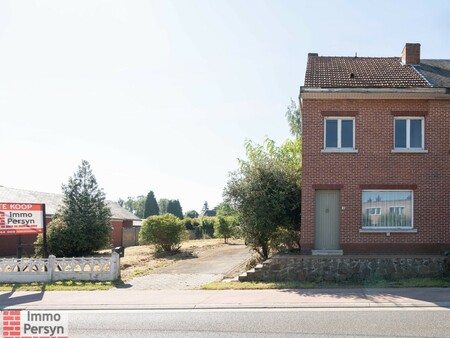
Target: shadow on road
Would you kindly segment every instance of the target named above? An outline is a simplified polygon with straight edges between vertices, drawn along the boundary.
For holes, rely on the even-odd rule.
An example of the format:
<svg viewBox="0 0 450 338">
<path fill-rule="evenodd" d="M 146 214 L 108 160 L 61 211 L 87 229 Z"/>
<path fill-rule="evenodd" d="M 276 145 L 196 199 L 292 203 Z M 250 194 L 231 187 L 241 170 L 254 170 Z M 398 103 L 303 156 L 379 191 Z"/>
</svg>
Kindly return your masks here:
<svg viewBox="0 0 450 338">
<path fill-rule="evenodd" d="M 427 302 L 441 307 L 450 308 L 450 294 L 449 289 L 445 288 L 382 288 L 358 288 L 356 289 L 313 289 L 309 290 L 303 289 L 288 289 L 282 290 L 283 292 L 295 294 L 301 297 L 306 297 L 316 299 L 324 298 L 354 302 L 368 301 L 372 303 L 381 304 L 403 305 L 406 304 L 426 305 Z"/>
<path fill-rule="evenodd" d="M 15 306 L 19 304 L 30 303 L 40 301 L 43 299 L 45 291 L 45 283 L 42 283 L 41 287 L 41 291 L 36 293 L 18 296 L 15 297 L 14 294 L 16 291 L 17 287 L 14 283 L 12 290 L 10 292 L 2 293 L 0 295 L 0 311 L 8 307 Z"/>
</svg>

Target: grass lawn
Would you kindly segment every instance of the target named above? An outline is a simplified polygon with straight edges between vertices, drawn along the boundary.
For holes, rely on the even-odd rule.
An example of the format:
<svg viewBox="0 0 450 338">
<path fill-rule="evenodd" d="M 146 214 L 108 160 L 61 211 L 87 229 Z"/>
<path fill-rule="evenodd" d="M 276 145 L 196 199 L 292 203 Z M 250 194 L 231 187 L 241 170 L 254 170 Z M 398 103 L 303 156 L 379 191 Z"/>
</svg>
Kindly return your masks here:
<svg viewBox="0 0 450 338">
<path fill-rule="evenodd" d="M 114 282 L 96 282 L 74 281 L 58 281 L 51 283 L 14 283 L 0 284 L 0 291 L 16 292 L 17 291 L 76 291 L 78 290 L 87 291 L 108 290 L 115 286 Z"/>
<path fill-rule="evenodd" d="M 393 288 L 416 287 L 450 287 L 450 280 L 449 276 L 444 278 L 414 278 L 395 281 L 389 281 L 381 279 L 367 281 L 359 283 L 352 283 L 348 282 L 344 283 L 327 283 L 323 282 L 319 283 L 309 282 L 238 282 L 215 282 L 207 284 L 202 287 L 203 290 L 240 290 L 263 289 L 286 289 L 339 288 Z"/>
</svg>

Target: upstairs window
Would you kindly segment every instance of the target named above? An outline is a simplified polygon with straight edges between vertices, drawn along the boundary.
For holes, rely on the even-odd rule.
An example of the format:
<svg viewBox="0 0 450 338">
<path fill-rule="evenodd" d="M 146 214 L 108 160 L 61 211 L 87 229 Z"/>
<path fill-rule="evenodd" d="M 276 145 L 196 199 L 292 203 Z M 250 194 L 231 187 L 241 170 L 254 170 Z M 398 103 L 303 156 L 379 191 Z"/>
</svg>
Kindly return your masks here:
<svg viewBox="0 0 450 338">
<path fill-rule="evenodd" d="M 424 121 L 423 117 L 396 117 L 395 120 L 394 131 L 395 137 L 394 144 L 394 148 L 398 150 L 424 150 Z"/>
<path fill-rule="evenodd" d="M 324 148 L 326 149 L 347 150 L 345 149 L 351 150 L 355 149 L 355 143 L 354 139 L 355 133 L 355 127 L 354 118 L 342 118 L 329 117 L 325 118 L 324 131 L 325 138 L 324 143 Z"/>
</svg>

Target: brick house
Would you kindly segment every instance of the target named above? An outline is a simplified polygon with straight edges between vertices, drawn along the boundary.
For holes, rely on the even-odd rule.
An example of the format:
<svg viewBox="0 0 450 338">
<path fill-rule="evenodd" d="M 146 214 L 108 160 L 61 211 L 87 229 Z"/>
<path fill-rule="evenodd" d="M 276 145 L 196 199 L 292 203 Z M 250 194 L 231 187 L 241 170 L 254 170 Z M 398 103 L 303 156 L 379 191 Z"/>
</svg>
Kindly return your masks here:
<svg viewBox="0 0 450 338">
<path fill-rule="evenodd" d="M 408 44 L 404 47 L 401 57 L 325 57 L 309 53 L 304 86 L 300 90 L 303 128 L 302 219 L 301 234 L 302 254 L 330 254 L 439 253 L 450 248 L 450 60 L 420 60 L 420 44 Z"/>
<path fill-rule="evenodd" d="M 63 201 L 63 195 L 59 194 L 40 192 L 11 188 L 0 186 L 0 202 L 41 203 L 46 204 L 46 220 L 47 224 L 51 221 L 53 216 Z M 125 245 L 124 233 L 127 234 L 127 230 L 133 230 L 133 221 L 141 220 L 133 214 L 116 203 L 112 201 L 105 201 L 111 210 L 112 242 L 113 247 Z M 19 243 L 19 235 L 0 235 L 0 256 L 15 256 L 17 253 L 17 246 Z M 35 242 L 37 235 L 31 234 L 22 235 L 20 239 L 23 244 L 31 244 Z M 23 248 L 23 252 L 27 254 L 33 254 L 34 250 L 32 246 Z"/>
</svg>

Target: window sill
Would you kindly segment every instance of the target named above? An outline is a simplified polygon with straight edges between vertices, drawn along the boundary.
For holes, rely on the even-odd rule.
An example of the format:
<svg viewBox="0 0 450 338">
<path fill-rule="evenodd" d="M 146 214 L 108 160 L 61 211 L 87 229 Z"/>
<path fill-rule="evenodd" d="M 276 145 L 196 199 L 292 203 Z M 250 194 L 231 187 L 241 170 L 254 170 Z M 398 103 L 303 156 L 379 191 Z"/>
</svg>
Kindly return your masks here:
<svg viewBox="0 0 450 338">
<path fill-rule="evenodd" d="M 336 148 L 330 149 L 330 148 L 328 149 L 321 149 L 321 153 L 358 153 L 358 150 L 356 149 L 340 149 Z"/>
<path fill-rule="evenodd" d="M 428 150 L 420 149 L 393 149 L 392 148 L 391 153 L 407 153 L 420 154 L 424 154 L 428 153 Z"/>
<path fill-rule="evenodd" d="M 358 230 L 361 233 L 387 233 L 385 234 L 392 233 L 417 233 L 417 229 L 411 228 L 406 229 L 392 228 L 382 228 L 378 229 L 368 228 L 362 228 Z"/>
</svg>

